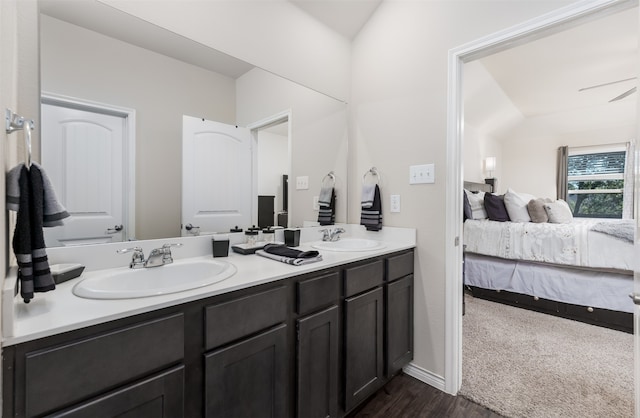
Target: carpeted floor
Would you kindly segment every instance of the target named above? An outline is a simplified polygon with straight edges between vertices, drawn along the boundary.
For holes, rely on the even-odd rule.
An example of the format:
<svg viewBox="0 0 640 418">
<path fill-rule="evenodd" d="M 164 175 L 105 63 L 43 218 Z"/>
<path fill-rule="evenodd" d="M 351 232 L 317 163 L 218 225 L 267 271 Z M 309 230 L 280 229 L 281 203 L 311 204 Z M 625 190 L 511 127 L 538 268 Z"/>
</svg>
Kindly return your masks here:
<svg viewBox="0 0 640 418">
<path fill-rule="evenodd" d="M 633 335 L 483 300 L 466 295 L 466 313 L 463 318 L 463 375 L 461 395 L 508 417 L 582 417 L 633 417 L 634 410 L 633 397 Z"/>
</svg>

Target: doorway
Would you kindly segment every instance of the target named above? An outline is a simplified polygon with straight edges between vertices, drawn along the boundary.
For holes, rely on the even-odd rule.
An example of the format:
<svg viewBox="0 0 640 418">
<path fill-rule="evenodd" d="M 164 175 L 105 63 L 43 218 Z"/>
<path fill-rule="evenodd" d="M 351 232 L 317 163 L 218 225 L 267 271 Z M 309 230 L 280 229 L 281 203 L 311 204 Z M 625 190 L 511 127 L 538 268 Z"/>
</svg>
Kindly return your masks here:
<svg viewBox="0 0 640 418">
<path fill-rule="evenodd" d="M 445 391 L 451 394 L 458 393 L 462 379 L 462 217 L 457 215 L 462 213 L 462 186 L 464 178 L 462 160 L 463 112 L 462 85 L 464 64 L 519 44 L 543 37 L 572 25 L 634 6 L 636 3 L 622 0 L 618 1 L 603 1 L 573 4 L 519 26 L 478 40 L 449 51 L 449 90 L 447 152 L 447 160 L 455 162 L 447 167 L 447 217 L 446 228 L 447 232 L 446 281 L 446 304 L 445 377 Z"/>
<path fill-rule="evenodd" d="M 288 227 L 291 216 L 291 210 L 288 177 L 291 170 L 291 111 L 285 111 L 249 125 L 253 142 L 255 171 L 254 180 L 254 190 L 257 190 L 257 197 L 258 217 L 256 225 L 263 227 L 273 226 Z"/>
</svg>

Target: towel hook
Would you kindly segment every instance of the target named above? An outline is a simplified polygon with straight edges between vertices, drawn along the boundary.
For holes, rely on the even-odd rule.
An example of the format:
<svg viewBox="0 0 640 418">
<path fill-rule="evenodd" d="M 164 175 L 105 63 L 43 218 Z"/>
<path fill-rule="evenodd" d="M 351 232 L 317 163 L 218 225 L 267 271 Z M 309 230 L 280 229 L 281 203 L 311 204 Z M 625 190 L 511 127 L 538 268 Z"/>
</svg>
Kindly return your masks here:
<svg viewBox="0 0 640 418">
<path fill-rule="evenodd" d="M 34 120 L 27 120 L 23 117 L 14 113 L 10 109 L 6 109 L 5 115 L 6 129 L 6 133 L 9 134 L 19 130 L 24 130 L 25 150 L 25 164 L 27 168 L 31 168 L 31 155 L 32 151 L 31 142 L 31 132 L 34 128 Z"/>
<path fill-rule="evenodd" d="M 325 182 L 327 179 L 331 180 L 331 186 L 335 186 L 336 179 L 333 171 L 330 171 L 328 174 L 323 177 L 322 182 L 323 187 L 325 183 Z"/>
<path fill-rule="evenodd" d="M 380 184 L 381 180 L 381 176 L 376 167 L 371 167 L 363 176 L 363 181 L 362 179 L 363 184 L 365 184 L 367 176 L 370 175 L 375 178 L 376 178 L 376 184 Z"/>
</svg>

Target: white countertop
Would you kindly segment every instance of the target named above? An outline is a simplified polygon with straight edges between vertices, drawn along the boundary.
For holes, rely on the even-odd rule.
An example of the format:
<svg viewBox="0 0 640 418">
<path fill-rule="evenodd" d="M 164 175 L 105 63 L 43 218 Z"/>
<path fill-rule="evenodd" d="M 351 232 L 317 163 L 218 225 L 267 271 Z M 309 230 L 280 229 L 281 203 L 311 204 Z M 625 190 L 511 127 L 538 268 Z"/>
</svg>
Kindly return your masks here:
<svg viewBox="0 0 640 418">
<path fill-rule="evenodd" d="M 299 266 L 290 265 L 255 255 L 242 255 L 230 252 L 228 257 L 216 259 L 230 262 L 237 268 L 237 272 L 226 280 L 196 289 L 163 295 L 131 299 L 109 300 L 83 299 L 74 295 L 71 290 L 78 282 L 107 268 L 127 268 L 130 254 L 113 256 L 116 249 L 134 246 L 132 242 L 78 248 L 48 249 L 50 264 L 65 263 L 80 263 L 86 266 L 85 272 L 78 278 L 59 284 L 54 291 L 36 294 L 29 304 L 25 304 L 19 296 L 13 297 L 16 273 L 14 268 L 7 277 L 3 291 L 2 316 L 3 346 L 8 346 L 134 315 L 209 297 L 331 267 L 412 248 L 416 245 L 416 229 L 384 227 L 380 232 L 371 232 L 358 225 L 339 225 L 348 231 L 342 236 L 365 238 L 384 241 L 386 247 L 381 250 L 348 252 L 321 251 L 323 261 Z M 174 263 L 179 263 L 183 260 L 196 258 L 211 259 L 211 236 L 194 237 L 147 241 L 136 241 L 135 245 L 143 247 L 146 255 L 151 248 L 156 248 L 167 242 L 181 242 L 183 246 L 173 250 Z M 319 239 L 318 228 L 303 228 L 299 250 L 313 250 L 311 244 Z"/>
</svg>

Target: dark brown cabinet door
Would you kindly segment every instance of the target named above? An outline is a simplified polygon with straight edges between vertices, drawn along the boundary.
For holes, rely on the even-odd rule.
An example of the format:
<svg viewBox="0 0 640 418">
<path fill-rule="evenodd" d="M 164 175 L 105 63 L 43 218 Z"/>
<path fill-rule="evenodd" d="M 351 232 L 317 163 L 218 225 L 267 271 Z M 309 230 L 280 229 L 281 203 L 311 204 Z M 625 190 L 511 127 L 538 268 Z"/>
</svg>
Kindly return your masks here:
<svg viewBox="0 0 640 418">
<path fill-rule="evenodd" d="M 258 417 L 287 417 L 288 369 L 287 330 L 284 324 L 258 335 L 205 355 L 205 417 L 241 418 Z"/>
<path fill-rule="evenodd" d="M 380 387 L 383 377 L 383 290 L 381 286 L 368 292 L 345 300 L 345 402 L 345 411 L 349 412 L 353 407 L 373 393 Z"/>
<path fill-rule="evenodd" d="M 82 404 L 50 415 L 52 417 L 78 418 L 85 417 L 108 418 L 112 417 L 125 418 L 176 418 L 184 416 L 184 366 L 178 366 L 167 371 L 122 388 Z"/>
<path fill-rule="evenodd" d="M 297 417 L 302 418 L 315 418 L 336 417 L 338 413 L 338 385 L 339 315 L 339 310 L 336 305 L 327 309 L 299 320 L 298 325 L 297 390 Z"/>
<path fill-rule="evenodd" d="M 387 332 L 386 336 L 387 376 L 395 375 L 405 365 L 413 359 L 413 275 L 410 275 L 387 285 L 386 300 L 386 314 Z"/>
</svg>

